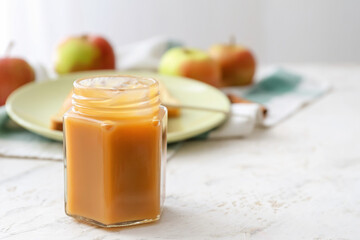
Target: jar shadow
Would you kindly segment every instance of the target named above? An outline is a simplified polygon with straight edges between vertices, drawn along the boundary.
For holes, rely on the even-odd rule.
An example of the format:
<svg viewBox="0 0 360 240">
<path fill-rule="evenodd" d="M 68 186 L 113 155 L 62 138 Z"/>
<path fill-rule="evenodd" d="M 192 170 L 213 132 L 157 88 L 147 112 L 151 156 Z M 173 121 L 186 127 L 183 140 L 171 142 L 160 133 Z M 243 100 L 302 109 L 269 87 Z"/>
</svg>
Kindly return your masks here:
<svg viewBox="0 0 360 240">
<path fill-rule="evenodd" d="M 186 239 L 219 238 L 233 236 L 231 237 L 240 236 L 244 239 L 248 239 L 249 233 L 245 231 L 243 227 L 239 226 L 234 226 L 230 219 L 226 220 L 226 216 L 227 212 L 224 210 L 217 210 L 214 204 L 214 208 L 208 208 L 203 205 L 199 211 L 187 207 L 192 203 L 186 202 L 186 207 L 184 207 L 183 203 L 179 202 L 179 204 L 175 206 L 165 206 L 163 213 L 159 221 L 134 226 L 111 228 L 102 228 L 98 227 L 98 229 L 111 235 L 120 233 L 127 237 L 135 237 L 141 239 L 146 239 L 150 237 L 155 237 L 161 239 L 174 239 L 180 237 Z M 241 216 L 239 216 L 239 222 L 244 222 Z"/>
</svg>

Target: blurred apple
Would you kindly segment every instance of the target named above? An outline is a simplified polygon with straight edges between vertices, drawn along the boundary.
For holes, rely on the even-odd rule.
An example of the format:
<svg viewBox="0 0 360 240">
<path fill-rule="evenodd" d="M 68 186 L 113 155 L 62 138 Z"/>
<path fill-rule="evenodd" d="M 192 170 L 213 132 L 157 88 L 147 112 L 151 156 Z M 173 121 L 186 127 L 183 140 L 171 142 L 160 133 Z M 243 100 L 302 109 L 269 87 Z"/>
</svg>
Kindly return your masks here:
<svg viewBox="0 0 360 240">
<path fill-rule="evenodd" d="M 8 54 L 12 44 L 10 44 L 5 57 L 0 58 L 0 106 L 4 105 L 8 96 L 16 89 L 21 86 L 29 82 L 34 81 L 35 77 L 34 71 L 30 65 L 24 60 L 20 58 L 9 57 Z"/>
<path fill-rule="evenodd" d="M 58 46 L 56 51 L 55 70 L 57 73 L 62 74 L 79 71 L 93 70 L 110 69 L 115 69 L 115 57 L 113 49 L 107 40 L 102 37 L 93 35 L 84 35 L 80 36 L 73 36 L 68 38 L 64 41 Z"/>
<path fill-rule="evenodd" d="M 222 77 L 221 86 L 241 86 L 248 85 L 252 84 L 255 71 L 256 64 L 255 59 L 253 55 L 250 50 L 243 46 L 237 45 L 233 43 L 228 44 L 220 44 L 214 45 L 210 48 L 209 53 L 214 60 L 218 61 L 221 67 Z"/>
<path fill-rule="evenodd" d="M 216 87 L 219 86 L 221 74 L 220 68 L 217 62 L 212 59 L 207 53 L 201 50 L 195 49 L 190 49 L 177 47 L 169 50 L 162 56 L 159 67 L 159 73 L 166 75 L 171 75 L 182 76 L 198 80 L 207 83 Z"/>
</svg>

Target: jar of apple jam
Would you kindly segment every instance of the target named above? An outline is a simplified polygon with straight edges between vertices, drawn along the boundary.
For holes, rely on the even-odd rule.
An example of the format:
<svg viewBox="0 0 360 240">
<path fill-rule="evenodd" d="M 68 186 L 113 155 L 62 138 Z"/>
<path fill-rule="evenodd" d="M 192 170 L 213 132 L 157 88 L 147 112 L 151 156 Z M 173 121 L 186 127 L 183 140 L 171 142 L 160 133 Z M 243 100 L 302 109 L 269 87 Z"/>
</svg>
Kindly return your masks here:
<svg viewBox="0 0 360 240">
<path fill-rule="evenodd" d="M 159 220 L 164 200 L 166 148 L 167 109 L 160 105 L 159 90 L 158 82 L 150 77 L 125 76 L 98 76 L 80 79 L 74 82 L 72 99 L 73 105 L 72 109 L 64 115 L 65 163 L 65 210 L 67 215 L 104 227 L 113 227 L 133 225 Z"/>
</svg>

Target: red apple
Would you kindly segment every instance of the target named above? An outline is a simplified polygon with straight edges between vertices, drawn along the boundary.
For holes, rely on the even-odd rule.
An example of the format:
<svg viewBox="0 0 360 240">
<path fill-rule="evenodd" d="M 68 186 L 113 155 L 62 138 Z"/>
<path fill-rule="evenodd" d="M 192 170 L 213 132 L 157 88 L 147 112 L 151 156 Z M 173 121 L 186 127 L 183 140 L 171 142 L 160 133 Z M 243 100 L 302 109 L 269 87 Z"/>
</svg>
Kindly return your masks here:
<svg viewBox="0 0 360 240">
<path fill-rule="evenodd" d="M 219 44 L 211 47 L 209 51 L 210 55 L 214 60 L 218 61 L 221 67 L 222 77 L 221 86 L 241 86 L 248 85 L 252 84 L 255 72 L 256 62 L 254 57 L 250 50 L 243 46 L 232 44 Z"/>
<path fill-rule="evenodd" d="M 83 35 L 81 36 L 73 36 L 68 38 L 61 43 L 57 48 L 56 52 L 55 69 L 57 73 L 62 74 L 79 71 L 93 70 L 110 69 L 115 69 L 115 55 L 112 47 L 108 41 L 104 38 L 100 36 L 92 35 Z"/>
<path fill-rule="evenodd" d="M 28 63 L 24 60 L 20 58 L 16 58 L 5 56 L 7 57 L 0 58 L 0 106 L 4 105 L 8 96 L 16 89 L 21 86 L 29 82 L 34 81 L 35 77 L 34 71 Z"/>
<path fill-rule="evenodd" d="M 198 80 L 207 83 L 216 87 L 218 87 L 220 82 L 221 73 L 219 64 L 215 61 L 205 52 L 201 50 L 195 49 L 190 49 L 177 47 L 169 50 L 162 56 L 159 67 L 159 73 L 166 75 L 173 75 L 182 76 Z"/>
</svg>

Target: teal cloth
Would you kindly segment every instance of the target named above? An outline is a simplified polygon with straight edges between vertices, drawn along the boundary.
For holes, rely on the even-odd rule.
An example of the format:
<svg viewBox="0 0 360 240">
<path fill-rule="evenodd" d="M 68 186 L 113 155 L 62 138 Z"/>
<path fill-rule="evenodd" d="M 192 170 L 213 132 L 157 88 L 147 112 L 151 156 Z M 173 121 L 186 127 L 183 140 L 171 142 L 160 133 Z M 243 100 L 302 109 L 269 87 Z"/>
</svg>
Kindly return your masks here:
<svg viewBox="0 0 360 240">
<path fill-rule="evenodd" d="M 265 104 L 274 98 L 287 93 L 296 91 L 297 87 L 302 80 L 302 76 L 292 73 L 282 69 L 279 69 L 274 73 L 266 77 L 260 81 L 244 94 L 243 97 L 251 101 L 263 104 Z"/>
<path fill-rule="evenodd" d="M 14 140 L 18 140 L 27 141 L 27 140 L 32 141 L 53 142 L 53 141 L 38 135 L 26 130 L 19 126 L 14 122 L 10 119 L 6 112 L 5 106 L 1 106 L 3 107 L 0 107 L 0 139 Z"/>
<path fill-rule="evenodd" d="M 230 87 L 230 92 L 234 94 L 249 100 L 256 103 L 259 103 L 266 106 L 270 102 L 275 99 L 278 99 L 287 94 L 294 95 L 304 95 L 312 97 L 316 97 L 317 95 L 322 93 L 322 90 L 316 89 L 309 89 L 305 90 L 299 86 L 304 80 L 303 76 L 288 71 L 280 68 L 275 71 L 269 75 L 265 77 L 249 88 L 237 87 Z M 195 140 L 204 140 L 208 139 L 209 133 L 215 129 L 213 129 L 209 131 L 193 138 Z M 268 111 L 272 111 L 269 108 Z"/>
</svg>

